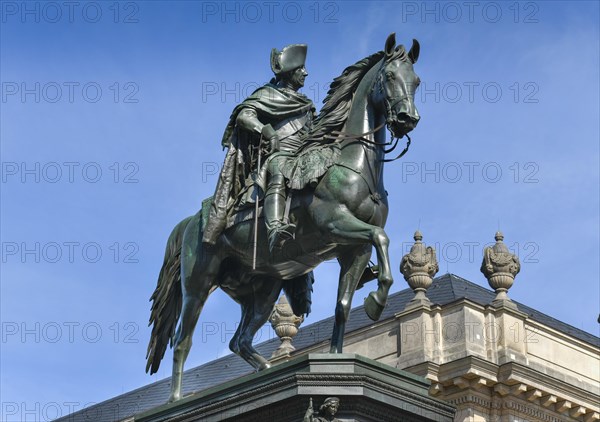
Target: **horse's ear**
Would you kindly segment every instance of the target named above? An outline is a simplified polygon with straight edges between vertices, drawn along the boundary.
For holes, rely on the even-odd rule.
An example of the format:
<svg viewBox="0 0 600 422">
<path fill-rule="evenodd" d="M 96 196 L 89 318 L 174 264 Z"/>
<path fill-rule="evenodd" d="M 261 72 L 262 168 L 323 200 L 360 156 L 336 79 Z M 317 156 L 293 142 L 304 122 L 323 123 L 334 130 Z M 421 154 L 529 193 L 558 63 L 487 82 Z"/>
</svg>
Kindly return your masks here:
<svg viewBox="0 0 600 422">
<path fill-rule="evenodd" d="M 419 57 L 420 51 L 420 46 L 419 42 L 415 39 L 413 39 L 413 42 L 410 51 L 408 52 L 408 56 L 412 63 L 416 63 Z"/>
<path fill-rule="evenodd" d="M 385 48 L 384 50 L 387 57 L 389 57 L 393 54 L 395 45 L 396 43 L 395 37 L 395 33 L 391 33 L 388 37 L 385 44 Z"/>
</svg>

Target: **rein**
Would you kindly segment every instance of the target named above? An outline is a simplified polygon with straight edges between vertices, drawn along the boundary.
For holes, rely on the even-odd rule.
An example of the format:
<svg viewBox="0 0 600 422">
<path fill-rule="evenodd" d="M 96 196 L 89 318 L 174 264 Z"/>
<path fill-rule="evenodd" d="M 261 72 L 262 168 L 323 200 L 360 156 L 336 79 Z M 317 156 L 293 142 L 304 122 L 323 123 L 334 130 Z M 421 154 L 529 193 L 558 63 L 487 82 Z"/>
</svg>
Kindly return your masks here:
<svg viewBox="0 0 600 422">
<path fill-rule="evenodd" d="M 400 138 L 393 138 L 388 142 L 378 142 L 367 139 L 366 137 L 375 133 L 385 126 L 386 121 L 372 130 L 358 135 L 339 131 L 333 131 L 324 137 L 327 139 L 341 141 L 352 139 L 360 141 L 371 145 L 384 147 L 387 146 L 392 145 L 392 147 L 388 149 L 384 149 L 385 154 L 392 152 L 397 146 Z M 407 141 L 406 146 L 399 155 L 392 159 L 383 159 L 382 162 L 392 162 L 404 156 L 408 151 L 411 143 L 411 139 L 408 134 L 405 134 Z"/>
<path fill-rule="evenodd" d="M 406 146 L 403 150 L 399 155 L 392 159 L 384 159 L 380 161 L 384 162 L 392 162 L 402 157 L 407 153 L 411 143 L 411 139 L 408 134 L 406 134 L 407 140 Z M 391 152 L 395 147 L 395 146 L 389 150 Z M 396 137 L 396 141 L 400 140 Z"/>
<path fill-rule="evenodd" d="M 369 144 L 380 146 L 392 145 L 392 141 L 385 143 L 379 143 L 365 138 L 365 136 L 371 135 L 375 133 L 381 129 L 387 123 L 385 122 L 380 125 L 372 130 L 358 135 L 339 131 L 333 131 L 329 134 L 325 135 L 326 139 L 343 141 L 350 139 L 359 140 Z"/>
</svg>

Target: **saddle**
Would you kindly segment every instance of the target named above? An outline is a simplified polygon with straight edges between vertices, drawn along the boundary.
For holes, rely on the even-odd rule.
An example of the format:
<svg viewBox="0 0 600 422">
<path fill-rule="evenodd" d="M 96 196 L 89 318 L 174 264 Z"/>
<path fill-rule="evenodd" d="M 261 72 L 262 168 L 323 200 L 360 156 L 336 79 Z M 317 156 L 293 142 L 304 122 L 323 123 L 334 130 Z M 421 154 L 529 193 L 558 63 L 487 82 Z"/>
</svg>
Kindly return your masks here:
<svg viewBox="0 0 600 422">
<path fill-rule="evenodd" d="M 233 208 L 233 212 L 228 217 L 224 229 L 225 230 L 237 224 L 250 220 L 254 220 L 255 208 L 254 202 L 246 202 L 240 205 L 238 200 L 238 204 Z M 210 208 L 213 200 L 213 196 L 210 196 L 202 201 L 201 215 L 203 227 L 205 227 L 208 221 Z M 290 210 L 299 206 L 297 202 L 293 200 L 293 195 L 290 191 L 286 205 L 284 220 L 288 220 Z M 259 200 L 258 214 L 258 218 L 261 218 L 263 214 L 263 201 L 261 197 Z M 247 195 L 251 195 L 244 191 L 240 196 Z M 256 190 L 255 187 L 250 190 Z"/>
<path fill-rule="evenodd" d="M 315 143 L 308 144 L 295 155 L 287 155 L 286 159 L 280 167 L 281 172 L 284 176 L 289 190 L 284 219 L 288 219 L 289 211 L 297 206 L 293 200 L 293 192 L 309 188 L 314 189 L 327 171 L 337 160 L 340 154 L 339 144 L 333 143 Z M 247 178 L 245 187 L 239 193 L 232 208 L 232 212 L 228 215 L 224 230 L 241 222 L 254 219 L 255 203 L 258 197 L 259 202 L 258 217 L 263 215 L 262 196 L 266 186 L 266 166 L 263 166 L 258 176 L 254 173 Z M 202 200 L 202 214 L 203 226 L 206 226 L 213 197 Z"/>
</svg>

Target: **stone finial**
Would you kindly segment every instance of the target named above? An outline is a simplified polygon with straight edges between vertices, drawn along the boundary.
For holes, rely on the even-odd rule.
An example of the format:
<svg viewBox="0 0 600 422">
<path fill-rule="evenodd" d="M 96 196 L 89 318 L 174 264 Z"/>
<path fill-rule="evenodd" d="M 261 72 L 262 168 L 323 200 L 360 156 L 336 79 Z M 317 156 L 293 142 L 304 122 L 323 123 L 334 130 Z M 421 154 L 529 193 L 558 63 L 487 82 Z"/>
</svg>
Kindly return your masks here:
<svg viewBox="0 0 600 422">
<path fill-rule="evenodd" d="M 439 269 L 434 248 L 425 246 L 422 242 L 423 237 L 420 231 L 417 230 L 414 235 L 415 242 L 409 253 L 404 256 L 401 261 L 400 270 L 406 280 L 415 293 L 415 297 L 408 303 L 406 308 L 424 305 L 430 305 L 430 302 L 425 293 L 431 284 L 433 276 L 437 273 Z"/>
<path fill-rule="evenodd" d="M 504 237 L 499 230 L 495 235 L 496 244 L 491 247 L 484 248 L 484 254 L 481 271 L 487 279 L 489 284 L 496 292 L 496 296 L 492 304 L 494 306 L 507 306 L 516 309 L 516 305 L 508 298 L 507 293 L 508 289 L 512 286 L 515 276 L 520 272 L 520 263 L 517 255 L 511 253 L 503 241 Z"/>
<path fill-rule="evenodd" d="M 287 300 L 286 296 L 282 294 L 269 319 L 274 330 L 282 342 L 278 349 L 273 352 L 271 359 L 289 356 L 295 349 L 291 342 L 293 337 L 297 334 L 299 325 L 304 321 L 304 316 L 295 316 Z"/>
</svg>

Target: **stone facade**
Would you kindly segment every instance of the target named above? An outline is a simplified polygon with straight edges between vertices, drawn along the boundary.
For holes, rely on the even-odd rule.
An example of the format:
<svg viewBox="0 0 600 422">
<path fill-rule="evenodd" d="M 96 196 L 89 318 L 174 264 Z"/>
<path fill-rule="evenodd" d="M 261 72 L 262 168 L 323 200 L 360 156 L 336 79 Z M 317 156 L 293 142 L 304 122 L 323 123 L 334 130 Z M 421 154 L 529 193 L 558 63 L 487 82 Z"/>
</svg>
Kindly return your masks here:
<svg viewBox="0 0 600 422">
<path fill-rule="evenodd" d="M 457 409 L 453 420 L 463 422 L 537 422 L 541 421 L 590 422 L 600 420 L 600 339 L 506 297 L 498 299 L 498 293 L 451 274 L 446 274 L 432 280 L 425 293 L 426 298 L 415 301 L 415 291 L 407 289 L 391 295 L 380 322 L 371 322 L 360 305 L 352 310 L 347 330 L 344 352 L 359 355 L 348 360 L 348 356 L 318 357 L 321 361 L 341 359 L 338 363 L 350 368 L 367 367 L 378 373 L 377 365 L 361 360 L 362 355 L 393 371 L 403 370 L 420 377 L 410 382 L 432 400 Z M 186 397 L 178 408 L 185 414 L 187 404 L 190 418 L 180 419 L 192 421 L 214 412 L 221 417 L 233 412 L 235 422 L 240 421 L 239 406 L 261 403 L 261 397 L 279 398 L 267 409 L 279 415 L 294 402 L 292 409 L 282 420 L 291 420 L 301 414 L 309 396 L 319 403 L 329 395 L 342 396 L 341 421 L 382 422 L 379 409 L 386 415 L 385 399 L 375 403 L 365 398 L 363 393 L 380 394 L 381 384 L 351 374 L 339 385 L 340 378 L 329 378 L 334 372 L 331 366 L 327 375 L 316 374 L 303 378 L 289 375 L 300 365 L 316 353 L 328 352 L 333 321 L 332 317 L 300 328 L 292 343 L 296 350 L 280 355 L 275 352 L 273 372 L 251 374 L 251 368 L 239 357 L 230 355 L 187 370 L 184 379 Z M 167 378 L 61 418 L 64 422 L 106 422 L 144 420 L 160 420 L 163 411 L 175 420 L 179 417 L 172 407 L 165 406 L 170 386 Z M 271 356 L 282 344 L 278 337 L 255 346 L 262 355 Z M 285 380 L 295 393 L 284 397 L 269 388 L 277 376 L 280 381 Z M 212 400 L 233 385 L 240 393 L 235 398 L 241 402 Z M 314 389 L 316 384 L 334 379 L 318 391 Z M 348 401 L 347 389 L 350 384 L 354 388 Z M 389 389 L 386 394 L 394 396 L 400 392 Z M 262 389 L 256 388 L 261 383 L 268 387 Z M 360 361 L 358 367 L 352 360 Z"/>
<path fill-rule="evenodd" d="M 600 420 L 600 351 L 598 347 L 536 321 L 514 307 L 483 305 L 468 299 L 460 299 L 443 305 L 411 307 L 396 313 L 394 317 L 371 325 L 348 335 L 345 351 L 359 354 L 389 365 L 424 377 L 431 381 L 430 395 L 455 405 L 458 409 L 455 422 L 494 422 L 583 421 L 588 422 Z M 324 351 L 329 347 L 326 341 L 314 346 L 309 350 Z"/>
</svg>

